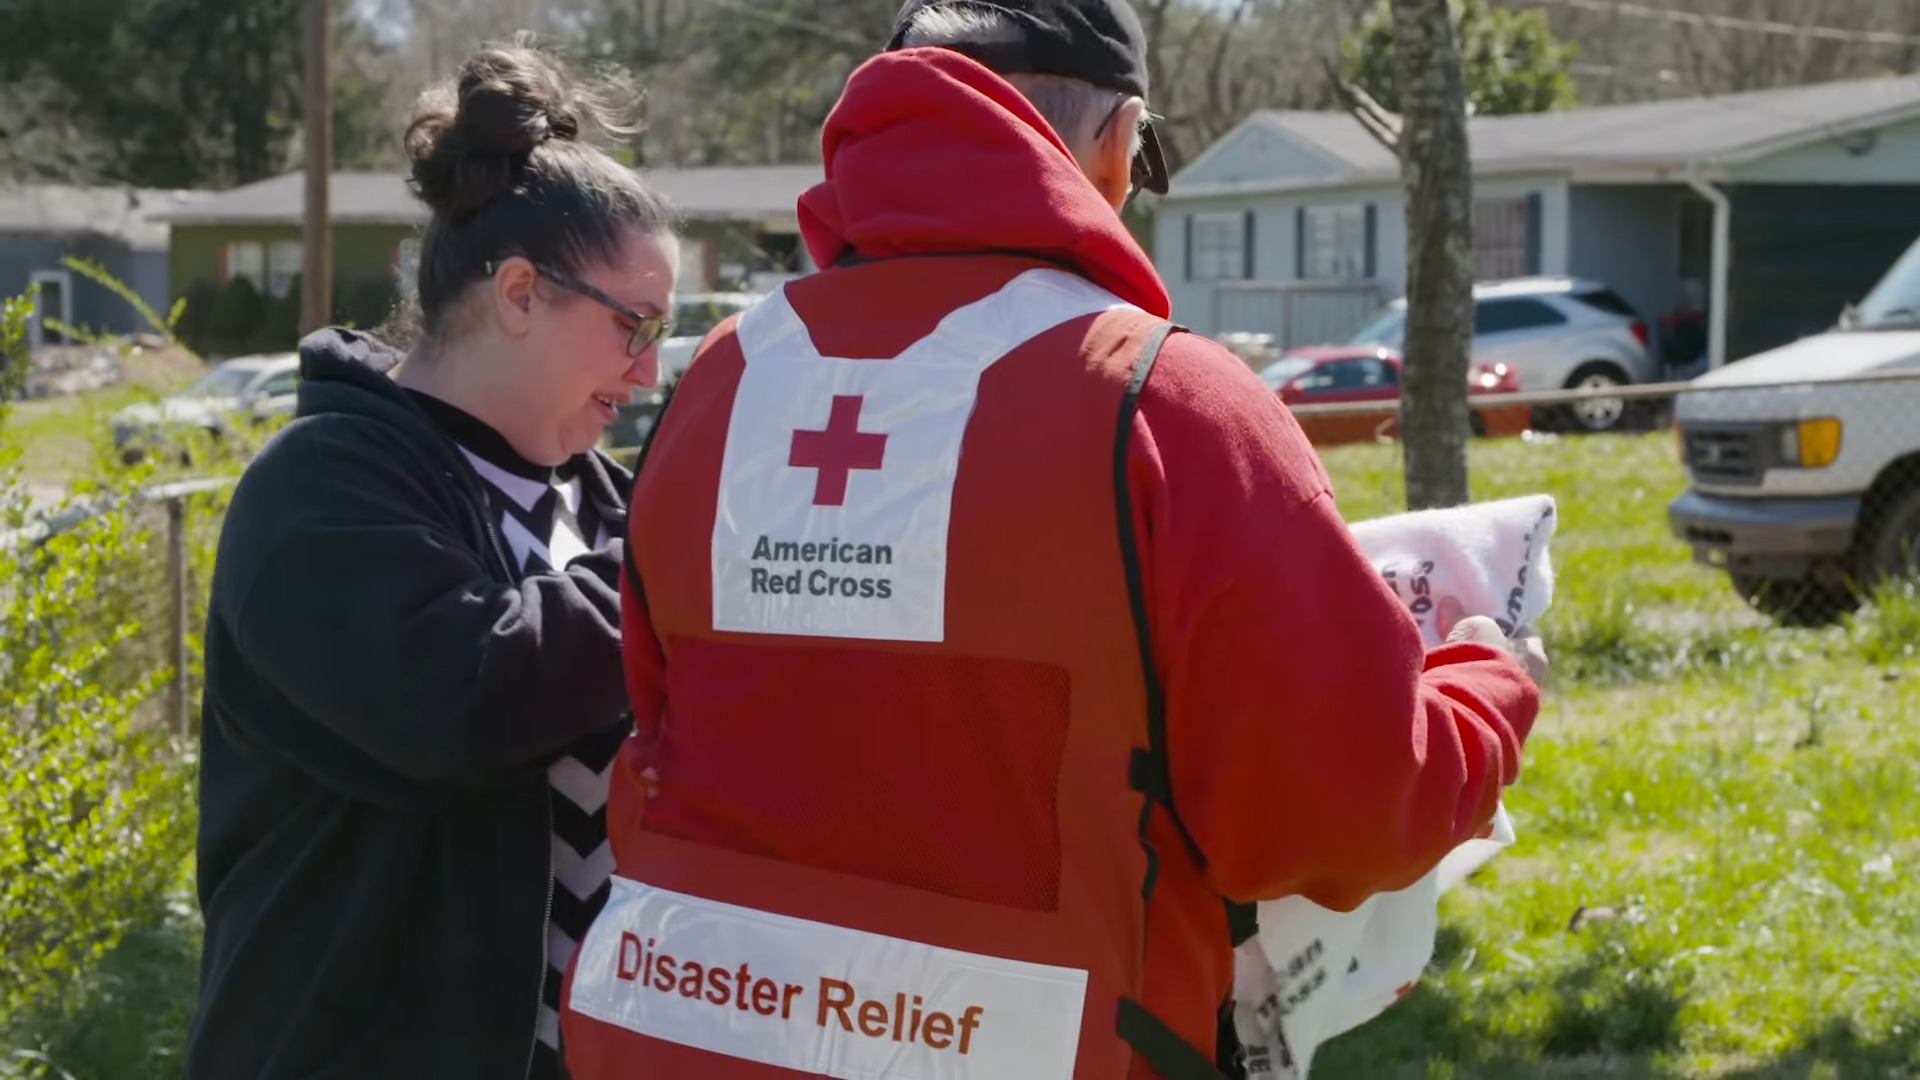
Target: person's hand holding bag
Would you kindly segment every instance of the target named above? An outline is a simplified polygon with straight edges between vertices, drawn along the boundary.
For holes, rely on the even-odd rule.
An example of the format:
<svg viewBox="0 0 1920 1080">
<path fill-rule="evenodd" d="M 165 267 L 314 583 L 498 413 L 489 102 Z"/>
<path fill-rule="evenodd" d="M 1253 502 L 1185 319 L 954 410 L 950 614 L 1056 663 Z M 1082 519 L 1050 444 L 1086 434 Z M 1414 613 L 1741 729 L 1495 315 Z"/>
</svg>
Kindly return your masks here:
<svg viewBox="0 0 1920 1080">
<path fill-rule="evenodd" d="M 1551 667 L 1541 637 L 1525 633 L 1509 638 L 1492 618 L 1480 615 L 1467 616 L 1460 601 L 1450 597 L 1441 601 L 1439 607 L 1441 625 L 1447 627 L 1446 638 L 1449 643 L 1471 642 L 1508 650 L 1520 661 L 1535 684 L 1543 684 Z"/>
</svg>

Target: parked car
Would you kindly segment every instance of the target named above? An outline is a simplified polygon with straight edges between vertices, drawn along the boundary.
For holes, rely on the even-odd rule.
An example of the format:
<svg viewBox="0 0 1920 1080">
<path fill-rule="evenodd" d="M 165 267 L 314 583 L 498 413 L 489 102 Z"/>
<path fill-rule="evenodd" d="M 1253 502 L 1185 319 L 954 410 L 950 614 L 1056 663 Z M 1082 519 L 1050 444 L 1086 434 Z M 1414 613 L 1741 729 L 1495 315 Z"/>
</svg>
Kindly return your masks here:
<svg viewBox="0 0 1920 1080">
<path fill-rule="evenodd" d="M 1475 285 L 1473 355 L 1477 360 L 1508 365 L 1517 375 L 1522 391 L 1531 392 L 1579 388 L 1599 390 L 1660 379 L 1660 366 L 1650 349 L 1650 327 L 1633 306 L 1602 282 L 1567 277 L 1531 277 Z M 1595 398 L 1567 408 L 1545 411 L 1536 418 L 1543 426 L 1598 432 L 1619 428 L 1631 415 L 1627 403 L 1617 398 Z M 1347 342 L 1351 345 L 1404 349 L 1406 300 L 1397 300 Z"/>
<path fill-rule="evenodd" d="M 1401 357 L 1396 351 L 1380 346 L 1336 346 L 1295 349 L 1261 370 L 1260 377 L 1288 405 L 1380 402 L 1381 411 L 1332 415 L 1297 415 L 1298 420 L 1311 442 L 1323 446 L 1391 438 L 1397 434 L 1398 420 L 1395 412 L 1400 394 Z M 1490 437 L 1509 437 L 1528 430 L 1531 410 L 1524 406 L 1504 406 L 1472 411 L 1474 434 Z M 1505 364 L 1477 363 L 1469 373 L 1469 395 L 1519 393 L 1518 376 Z"/>
<path fill-rule="evenodd" d="M 295 409 L 299 361 L 296 353 L 240 357 L 221 362 L 183 391 L 153 403 L 137 403 L 120 410 L 112 419 L 116 451 L 129 463 L 140 460 L 148 451 L 188 431 L 202 431 L 219 438 L 233 430 L 236 423 L 256 424 L 273 417 L 291 415 Z"/>
<path fill-rule="evenodd" d="M 1692 486 L 1669 507 L 1671 527 L 1700 563 L 1726 570 L 1734 587 L 1752 606 L 1787 625 L 1820 625 L 1856 610 L 1866 589 L 1888 578 L 1920 575 L 1920 392 L 1920 378 L 1859 382 L 1861 376 L 1920 370 L 1920 241 L 1914 243 L 1840 326 L 1729 365 L 1694 380 L 1675 404 L 1675 428 Z"/>
</svg>

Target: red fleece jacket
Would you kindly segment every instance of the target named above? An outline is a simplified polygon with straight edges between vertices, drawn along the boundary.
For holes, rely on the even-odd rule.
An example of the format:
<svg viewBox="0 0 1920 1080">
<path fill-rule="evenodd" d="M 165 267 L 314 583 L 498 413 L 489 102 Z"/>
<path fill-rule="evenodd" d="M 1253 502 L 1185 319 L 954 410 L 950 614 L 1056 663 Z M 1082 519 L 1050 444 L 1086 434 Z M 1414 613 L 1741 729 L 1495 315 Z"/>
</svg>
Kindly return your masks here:
<svg viewBox="0 0 1920 1080">
<path fill-rule="evenodd" d="M 1246 901 L 1300 893 L 1331 908 L 1350 908 L 1375 892 L 1405 887 L 1488 822 L 1504 785 L 1513 782 L 1538 706 L 1538 690 L 1505 652 L 1469 643 L 1425 652 L 1413 619 L 1362 555 L 1337 511 L 1328 479 L 1294 419 L 1243 363 L 1212 340 L 1181 333 L 1171 338 L 1142 395 L 1130 465 L 1159 671 L 1167 694 L 1169 754 L 1176 807 L 1205 859 L 1211 885 L 1226 897 Z M 875 57 L 854 74 L 823 133 L 826 179 L 799 201 L 802 233 L 819 266 L 830 267 L 844 255 L 954 254 L 954 278 L 965 278 L 969 253 L 1011 249 L 1064 263 L 1154 315 L 1167 316 L 1169 300 L 1153 266 L 1033 107 L 1007 83 L 972 61 L 945 50 L 907 50 Z M 890 356 L 929 330 L 937 315 L 814 323 L 812 297 L 833 292 L 832 272 L 802 281 L 788 293 L 824 347 L 841 356 Z M 665 710 L 663 658 L 641 605 L 629 593 L 625 607 L 630 688 L 641 732 L 651 731 Z"/>
</svg>

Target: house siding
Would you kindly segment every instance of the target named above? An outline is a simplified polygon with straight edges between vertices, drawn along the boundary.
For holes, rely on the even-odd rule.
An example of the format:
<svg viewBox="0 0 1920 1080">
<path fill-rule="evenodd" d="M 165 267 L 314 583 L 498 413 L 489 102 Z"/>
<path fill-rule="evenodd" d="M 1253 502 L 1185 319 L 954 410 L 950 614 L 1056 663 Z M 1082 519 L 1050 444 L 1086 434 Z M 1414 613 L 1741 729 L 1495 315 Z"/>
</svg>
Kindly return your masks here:
<svg viewBox="0 0 1920 1080">
<path fill-rule="evenodd" d="M 134 252 L 118 242 L 96 235 L 66 236 L 58 235 L 0 234 L 0 296 L 13 297 L 25 294 L 36 271 L 66 271 L 62 259 L 75 256 L 98 264 L 116 279 L 127 285 L 163 315 L 169 302 L 167 256 L 164 252 Z M 75 326 L 100 333 L 125 334 L 150 329 L 131 305 L 101 286 L 69 271 L 72 284 L 72 315 Z"/>
<path fill-rule="evenodd" d="M 1203 154 L 1181 173 L 1181 182 L 1191 184 L 1203 184 L 1278 180 L 1308 182 L 1337 181 L 1343 173 L 1341 164 L 1279 132 L 1249 124 L 1226 136 Z"/>
<path fill-rule="evenodd" d="M 1688 194 L 1678 186 L 1575 186 L 1569 194 L 1570 249 L 1568 263 L 1570 274 L 1608 283 L 1650 322 L 1676 309 L 1680 301 L 1680 208 Z"/>
<path fill-rule="evenodd" d="M 1160 201 L 1156 223 L 1155 260 L 1174 302 L 1174 319 L 1205 333 L 1216 333 L 1213 283 L 1189 280 L 1187 253 L 1188 224 L 1193 215 L 1220 212 L 1251 212 L 1253 216 L 1253 279 L 1263 281 L 1294 281 L 1300 277 L 1300 221 L 1306 207 L 1341 205 L 1372 206 L 1372 279 L 1387 300 L 1404 294 L 1406 283 L 1406 233 L 1404 197 L 1396 184 L 1369 184 L 1239 198 L 1221 197 L 1182 199 L 1177 194 Z M 1476 185 L 1476 198 L 1539 197 L 1538 257 L 1540 274 L 1568 273 L 1570 204 L 1568 184 L 1561 177 L 1521 177 L 1485 181 Z"/>
<path fill-rule="evenodd" d="M 1851 138 L 1833 138 L 1791 150 L 1732 170 L 1731 182 L 1743 184 L 1914 185 L 1920 178 L 1920 120 L 1892 125 Z"/>
<path fill-rule="evenodd" d="M 230 243 L 249 242 L 301 241 L 302 229 L 298 226 L 242 225 L 238 226 L 181 224 L 172 228 L 171 265 L 172 296 L 177 299 L 189 295 L 199 284 L 223 285 L 221 260 L 224 247 Z M 419 234 L 414 226 L 338 224 L 332 230 L 333 271 L 336 282 L 362 281 L 375 278 L 390 280 L 394 272 L 394 258 L 400 242 Z"/>
</svg>

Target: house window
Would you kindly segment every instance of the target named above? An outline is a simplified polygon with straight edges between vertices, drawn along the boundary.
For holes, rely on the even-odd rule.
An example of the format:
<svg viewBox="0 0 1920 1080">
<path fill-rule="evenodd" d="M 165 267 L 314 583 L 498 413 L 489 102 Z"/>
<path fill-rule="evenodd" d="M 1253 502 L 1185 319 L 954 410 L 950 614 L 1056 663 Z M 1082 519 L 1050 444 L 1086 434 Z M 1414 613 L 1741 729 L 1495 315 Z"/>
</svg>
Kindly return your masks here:
<svg viewBox="0 0 1920 1080">
<path fill-rule="evenodd" d="M 225 280 L 229 282 L 243 278 L 249 281 L 258 289 L 264 290 L 266 286 L 266 253 L 264 245 L 258 242 L 237 242 L 225 245 L 223 257 L 225 265 Z"/>
<path fill-rule="evenodd" d="M 1249 241 L 1250 215 L 1239 212 L 1195 213 L 1189 217 L 1187 280 L 1199 282 L 1250 278 Z"/>
<path fill-rule="evenodd" d="M 1475 201 L 1472 212 L 1476 280 L 1487 281 L 1526 276 L 1535 272 L 1535 203 L 1533 197 L 1524 196 L 1516 198 L 1480 199 Z"/>
<path fill-rule="evenodd" d="M 1360 205 L 1305 206 L 1300 214 L 1301 240 L 1299 276 L 1304 279 L 1362 279 L 1368 276 L 1368 236 L 1366 207 Z"/>
<path fill-rule="evenodd" d="M 267 284 L 267 293 L 276 298 L 283 298 L 291 294 L 295 281 L 304 270 L 304 257 L 303 244 L 298 241 L 275 241 L 270 245 Z"/>
</svg>

